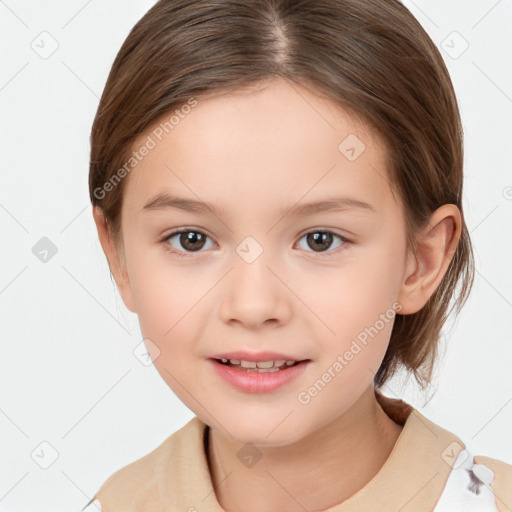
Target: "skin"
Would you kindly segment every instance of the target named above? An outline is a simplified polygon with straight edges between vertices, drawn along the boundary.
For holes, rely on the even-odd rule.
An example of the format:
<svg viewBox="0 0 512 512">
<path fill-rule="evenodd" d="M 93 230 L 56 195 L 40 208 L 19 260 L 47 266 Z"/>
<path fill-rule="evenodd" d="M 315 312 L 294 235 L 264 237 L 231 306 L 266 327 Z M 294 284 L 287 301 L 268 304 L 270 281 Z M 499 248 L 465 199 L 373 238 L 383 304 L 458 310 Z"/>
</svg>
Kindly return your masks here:
<svg viewBox="0 0 512 512">
<path fill-rule="evenodd" d="M 224 510 L 251 512 L 323 510 L 348 499 L 373 478 L 386 461 L 402 429 L 387 416 L 375 399 L 372 380 L 386 352 L 393 324 L 389 321 L 308 404 L 301 404 L 296 396 L 310 387 L 349 347 L 358 334 L 398 303 L 401 315 L 419 311 L 441 282 L 460 238 L 461 218 L 456 205 L 443 205 L 432 216 L 429 225 L 416 235 L 419 242 L 416 253 L 407 249 L 403 204 L 391 189 L 384 163 L 386 149 L 373 133 L 335 104 L 300 86 L 277 79 L 253 88 L 203 100 L 137 165 L 127 179 L 122 210 L 121 239 L 114 239 L 99 208 L 92 209 L 99 237 L 125 306 L 138 315 L 142 332 L 161 352 L 153 362 L 167 384 L 198 417 L 210 426 L 208 459 L 216 496 Z M 214 354 L 238 349 L 279 351 L 310 361 L 302 375 L 272 393 L 255 394 L 238 391 L 216 375 L 208 358 Z M 376 212 L 359 209 L 294 216 L 287 214 L 294 205 L 335 196 L 347 196 L 371 203 Z M 217 207 L 218 215 L 187 212 L 170 208 L 143 212 L 144 203 L 160 191 L 207 202 Z M 180 236 L 161 242 L 171 231 L 182 226 L 208 235 L 204 245 L 195 241 L 196 253 L 180 244 Z M 264 251 L 252 264 L 237 255 L 237 246 L 250 234 Z M 351 133 L 365 143 L 365 150 L 352 162 L 337 147 Z M 247 443 L 254 443 L 263 456 L 255 465 L 246 468 L 236 454 Z M 344 236 L 347 243 L 335 237 L 321 249 L 303 235 L 321 230 Z M 138 147 L 151 132 L 151 127 L 133 146 Z M 185 258 L 168 251 L 185 252 Z"/>
</svg>

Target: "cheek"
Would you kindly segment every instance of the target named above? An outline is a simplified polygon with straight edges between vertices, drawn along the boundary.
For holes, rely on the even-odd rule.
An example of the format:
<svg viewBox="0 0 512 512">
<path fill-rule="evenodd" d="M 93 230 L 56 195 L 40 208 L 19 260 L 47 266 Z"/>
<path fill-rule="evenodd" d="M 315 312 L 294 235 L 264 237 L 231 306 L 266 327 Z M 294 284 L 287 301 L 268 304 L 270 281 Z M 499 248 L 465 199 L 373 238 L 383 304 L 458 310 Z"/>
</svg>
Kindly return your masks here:
<svg viewBox="0 0 512 512">
<path fill-rule="evenodd" d="M 349 258 L 340 259 L 339 265 L 328 269 L 303 271 L 307 278 L 301 277 L 302 284 L 299 296 L 304 297 L 304 301 L 310 308 L 336 336 L 345 339 L 356 336 L 361 330 L 372 325 L 379 319 L 381 314 L 388 312 L 388 316 L 397 309 L 392 307 L 397 298 L 401 280 L 403 254 L 399 245 L 394 245 L 389 242 L 377 241 L 370 246 L 353 251 Z"/>
<path fill-rule="evenodd" d="M 152 339 L 156 345 L 161 344 L 167 346 L 174 339 L 187 339 L 183 336 L 191 335 L 188 331 L 192 325 L 197 325 L 197 311 L 201 306 L 202 300 L 211 286 L 213 276 L 202 276 L 196 268 L 171 261 L 162 247 L 141 249 L 133 247 L 127 259 L 128 272 L 135 304 L 143 336 Z"/>
<path fill-rule="evenodd" d="M 401 272 L 401 248 L 398 242 L 393 244 L 391 238 L 384 239 L 353 253 L 353 257 L 345 259 L 339 267 L 330 270 L 329 279 L 321 279 L 316 275 L 317 294 L 309 294 L 309 300 L 305 301 L 322 320 L 315 334 L 318 344 L 321 348 L 318 352 L 321 356 L 315 377 L 330 382 L 322 400 L 334 408 L 339 407 L 340 397 L 359 396 L 361 390 L 371 383 L 383 359 L 388 346 L 395 317 L 400 308 L 396 301 Z M 316 281 L 307 279 L 310 286 Z"/>
</svg>

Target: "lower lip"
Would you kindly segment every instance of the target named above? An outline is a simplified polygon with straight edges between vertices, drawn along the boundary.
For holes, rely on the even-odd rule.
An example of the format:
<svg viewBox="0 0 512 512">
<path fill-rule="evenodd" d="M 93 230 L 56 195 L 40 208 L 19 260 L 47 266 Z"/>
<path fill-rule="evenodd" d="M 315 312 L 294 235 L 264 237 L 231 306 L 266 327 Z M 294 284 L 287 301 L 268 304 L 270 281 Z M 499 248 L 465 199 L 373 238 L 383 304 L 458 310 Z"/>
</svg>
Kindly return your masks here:
<svg viewBox="0 0 512 512">
<path fill-rule="evenodd" d="M 214 359 L 210 359 L 217 373 L 227 382 L 241 391 L 249 393 L 267 393 L 272 392 L 301 375 L 309 361 L 303 361 L 297 364 L 278 371 L 261 373 L 256 371 L 252 371 L 240 370 L 221 363 Z"/>
</svg>

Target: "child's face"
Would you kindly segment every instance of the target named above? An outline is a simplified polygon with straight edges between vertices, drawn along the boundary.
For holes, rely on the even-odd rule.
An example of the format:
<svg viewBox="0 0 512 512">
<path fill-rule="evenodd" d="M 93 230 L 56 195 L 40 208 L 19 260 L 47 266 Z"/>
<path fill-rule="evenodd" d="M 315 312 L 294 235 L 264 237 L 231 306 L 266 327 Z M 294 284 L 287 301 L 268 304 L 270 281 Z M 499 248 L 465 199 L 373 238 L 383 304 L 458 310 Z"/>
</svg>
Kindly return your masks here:
<svg viewBox="0 0 512 512">
<path fill-rule="evenodd" d="M 122 210 L 122 230 L 128 286 L 122 289 L 123 301 L 138 315 L 143 336 L 157 346 L 161 353 L 154 362 L 162 377 L 184 403 L 205 422 L 240 441 L 272 446 L 292 443 L 313 432 L 345 412 L 370 385 L 385 353 L 408 264 L 404 212 L 392 193 L 384 163 L 384 147 L 334 105 L 301 88 L 279 81 L 260 91 L 232 94 L 199 102 L 160 142 L 152 135 L 157 144 L 129 174 Z M 299 360 L 310 359 L 298 376 L 272 392 L 252 393 L 239 390 L 217 375 L 211 356 L 236 350 L 282 352 Z M 145 204 L 160 193 L 212 204 L 217 215 L 170 208 L 144 209 Z M 368 203 L 372 208 L 351 207 L 302 215 L 291 213 L 296 206 L 343 196 Z M 179 235 L 162 242 L 173 230 L 184 227 L 193 232 L 189 243 Z M 317 232 L 333 232 L 332 241 L 304 235 Z M 149 129 L 133 147 L 139 148 L 152 133 Z M 206 239 L 193 236 L 198 230 Z M 309 389 L 316 384 L 319 391 Z"/>
</svg>

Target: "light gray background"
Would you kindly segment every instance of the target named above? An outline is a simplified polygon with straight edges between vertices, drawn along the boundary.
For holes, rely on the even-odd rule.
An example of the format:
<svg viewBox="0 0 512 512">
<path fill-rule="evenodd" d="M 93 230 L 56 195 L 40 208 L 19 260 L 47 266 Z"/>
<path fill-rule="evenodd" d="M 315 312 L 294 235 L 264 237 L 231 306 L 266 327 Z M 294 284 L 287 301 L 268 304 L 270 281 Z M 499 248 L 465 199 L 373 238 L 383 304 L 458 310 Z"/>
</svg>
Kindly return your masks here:
<svg viewBox="0 0 512 512">
<path fill-rule="evenodd" d="M 132 353 L 142 340 L 136 316 L 126 309 L 109 277 L 108 268 L 95 231 L 88 194 L 89 131 L 110 66 L 129 30 L 155 1 L 67 0 L 41 2 L 0 0 L 0 123 L 2 148 L 0 199 L 1 259 L 0 278 L 1 347 L 0 366 L 0 511 L 79 511 L 106 478 L 122 466 L 148 453 L 194 415 L 175 397 L 152 366 L 146 366 Z M 512 316 L 512 276 L 510 270 L 512 202 L 512 176 L 509 151 L 512 140 L 512 70 L 510 52 L 512 45 L 512 0 L 417 0 L 405 2 L 439 47 L 451 73 L 461 109 L 465 133 L 465 210 L 475 248 L 477 273 L 472 296 L 451 331 L 445 328 L 446 354 L 436 373 L 436 393 L 427 405 L 412 380 L 396 379 L 385 389 L 387 395 L 403 397 L 433 421 L 453 432 L 479 453 L 512 463 L 512 338 L 509 327 Z M 31 250 L 45 236 L 57 247 L 57 253 L 42 263 Z M 52 56 L 43 54 L 59 44 Z"/>
</svg>

